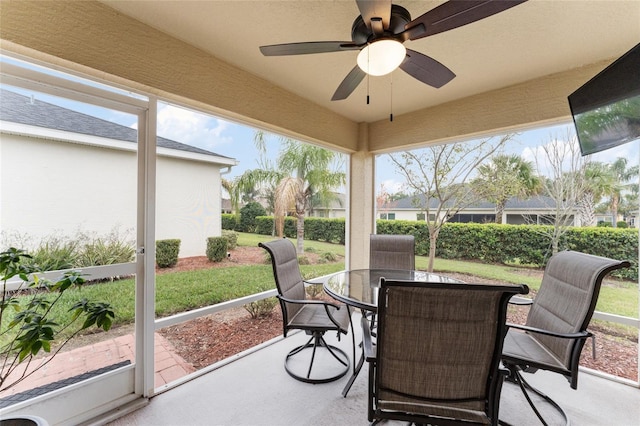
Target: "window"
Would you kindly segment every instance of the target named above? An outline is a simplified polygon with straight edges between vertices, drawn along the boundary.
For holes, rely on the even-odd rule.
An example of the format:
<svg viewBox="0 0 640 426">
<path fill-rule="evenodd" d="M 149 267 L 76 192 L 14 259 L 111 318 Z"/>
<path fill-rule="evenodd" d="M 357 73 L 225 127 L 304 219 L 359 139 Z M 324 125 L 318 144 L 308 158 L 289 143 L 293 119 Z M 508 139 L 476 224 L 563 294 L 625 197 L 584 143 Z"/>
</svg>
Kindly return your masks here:
<svg viewBox="0 0 640 426">
<path fill-rule="evenodd" d="M 425 213 L 417 213 L 416 218 L 417 221 L 424 221 L 426 220 L 426 216 Z"/>
</svg>

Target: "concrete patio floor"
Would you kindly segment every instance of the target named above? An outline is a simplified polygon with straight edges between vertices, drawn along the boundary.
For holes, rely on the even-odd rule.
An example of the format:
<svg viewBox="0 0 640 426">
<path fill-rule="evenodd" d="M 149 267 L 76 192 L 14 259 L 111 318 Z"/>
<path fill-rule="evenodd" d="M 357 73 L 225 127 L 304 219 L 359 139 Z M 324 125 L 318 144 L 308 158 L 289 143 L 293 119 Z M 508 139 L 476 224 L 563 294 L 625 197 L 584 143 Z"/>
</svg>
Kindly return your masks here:
<svg viewBox="0 0 640 426">
<path fill-rule="evenodd" d="M 305 334 L 299 333 L 284 339 L 273 339 L 273 344 L 206 374 L 151 398 L 147 405 L 122 417 L 106 417 L 99 423 L 116 426 L 133 425 L 338 425 L 367 425 L 367 370 L 366 363 L 346 399 L 340 395 L 348 377 L 327 384 L 311 385 L 294 380 L 284 371 L 283 364 L 286 352 L 307 340 Z M 640 389 L 582 372 L 579 378 L 578 390 L 572 390 L 565 379 L 554 374 L 540 372 L 526 377 L 530 382 L 557 401 L 568 412 L 572 425 L 599 425 L 640 426 Z M 517 387 L 509 382 L 503 386 L 499 418 L 513 425 L 527 426 L 540 424 Z M 350 334 L 337 343 L 333 334 L 327 339 L 350 353 L 351 347 Z M 552 410 L 544 409 L 550 425 L 561 424 L 560 419 Z"/>
</svg>

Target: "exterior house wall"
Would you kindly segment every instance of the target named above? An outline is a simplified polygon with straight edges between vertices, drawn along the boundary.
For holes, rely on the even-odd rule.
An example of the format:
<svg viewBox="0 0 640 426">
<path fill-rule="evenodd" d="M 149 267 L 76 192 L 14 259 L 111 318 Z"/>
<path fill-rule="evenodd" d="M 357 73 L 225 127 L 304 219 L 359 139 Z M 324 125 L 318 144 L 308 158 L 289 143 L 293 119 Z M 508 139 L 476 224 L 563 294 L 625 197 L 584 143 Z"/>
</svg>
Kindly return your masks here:
<svg viewBox="0 0 640 426">
<path fill-rule="evenodd" d="M 0 229 L 4 235 L 26 237 L 36 246 L 42 238 L 49 236 L 73 237 L 79 232 L 88 232 L 104 236 L 115 230 L 124 232 L 128 240 L 135 240 L 136 210 L 136 151 L 115 149 L 3 133 L 0 138 Z M 206 255 L 206 237 L 220 235 L 220 166 L 209 162 L 159 156 L 157 160 L 157 178 L 156 239 L 181 238 L 180 257 Z"/>
<path fill-rule="evenodd" d="M 206 252 L 206 237 L 221 236 L 221 199 L 220 168 L 209 163 L 189 161 L 182 159 L 163 157 L 158 157 L 157 166 L 157 182 L 156 239 L 181 238 L 180 257 L 197 256 L 204 256 Z"/>
<path fill-rule="evenodd" d="M 4 233 L 17 233 L 35 238 L 36 245 L 42 237 L 55 234 L 71 236 L 80 231 L 94 231 L 99 234 L 107 234 L 116 226 L 131 228 L 135 226 L 136 216 L 136 152 L 121 151 L 51 140 L 38 139 L 21 136 L 2 134 L 0 145 L 2 156 L 0 195 L 2 213 L 0 227 Z"/>
</svg>

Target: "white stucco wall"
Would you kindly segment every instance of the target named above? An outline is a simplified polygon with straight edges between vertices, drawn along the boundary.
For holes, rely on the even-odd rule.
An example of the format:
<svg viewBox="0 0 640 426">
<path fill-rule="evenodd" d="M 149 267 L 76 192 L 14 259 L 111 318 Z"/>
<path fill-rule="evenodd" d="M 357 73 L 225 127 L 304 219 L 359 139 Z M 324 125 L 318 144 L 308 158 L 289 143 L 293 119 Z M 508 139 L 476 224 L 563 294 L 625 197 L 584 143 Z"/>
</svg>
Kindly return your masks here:
<svg viewBox="0 0 640 426">
<path fill-rule="evenodd" d="M 79 231 L 93 231 L 105 235 L 117 226 L 123 229 L 135 227 L 136 221 L 136 153 L 50 140 L 34 139 L 23 136 L 1 134 L 0 139 L 1 160 L 0 179 L 1 219 L 0 228 L 4 232 L 16 232 L 38 238 L 54 234 L 74 235 Z"/>
<path fill-rule="evenodd" d="M 42 238 L 53 235 L 74 236 L 80 231 L 105 235 L 116 229 L 134 239 L 136 220 L 136 152 L 48 139 L 41 139 L 2 133 L 0 137 L 0 230 L 6 235 L 30 237 L 31 242 L 37 244 Z M 205 255 L 207 237 L 220 235 L 220 165 L 216 163 L 159 156 L 157 162 L 157 180 L 156 239 L 181 238 L 180 257 Z"/>
<path fill-rule="evenodd" d="M 208 163 L 191 161 L 182 159 L 159 157 L 157 161 L 157 186 L 156 239 L 180 238 L 181 242 L 180 257 L 204 256 L 206 252 L 206 238 L 221 235 L 221 198 L 220 171 L 218 167 Z"/>
</svg>

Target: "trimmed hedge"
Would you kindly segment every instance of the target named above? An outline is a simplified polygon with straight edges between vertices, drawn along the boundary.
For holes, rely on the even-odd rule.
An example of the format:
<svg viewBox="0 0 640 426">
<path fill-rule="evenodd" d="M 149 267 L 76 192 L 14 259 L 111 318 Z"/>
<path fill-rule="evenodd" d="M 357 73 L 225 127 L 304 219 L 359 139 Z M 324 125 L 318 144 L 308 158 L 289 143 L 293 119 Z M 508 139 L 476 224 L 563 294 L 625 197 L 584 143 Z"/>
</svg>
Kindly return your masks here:
<svg viewBox="0 0 640 426">
<path fill-rule="evenodd" d="M 442 227 L 437 241 L 436 256 L 442 258 L 468 260 L 479 260 L 491 263 L 509 263 L 516 262 L 543 267 L 551 254 L 550 236 L 554 227 L 539 225 L 512 225 L 447 223 Z M 620 229 L 597 227 L 577 227 L 568 229 L 559 242 L 559 250 L 572 250 L 622 260 L 628 260 L 632 266 L 626 269 L 615 271 L 613 275 L 629 279 L 638 279 L 638 231 L 634 229 Z M 377 231 L 381 234 L 407 234 L 414 235 L 416 239 L 416 255 L 428 255 L 429 247 L 429 236 L 426 224 L 413 221 L 389 220 L 377 220 Z"/>
<path fill-rule="evenodd" d="M 345 218 L 339 218 L 333 219 L 323 218 L 309 217 L 304 219 L 304 225 L 305 239 L 329 242 L 340 244 L 345 244 Z M 272 235 L 274 230 L 273 220 L 273 216 L 260 216 L 256 218 L 256 233 L 263 235 Z M 297 218 L 291 217 L 286 217 L 284 225 L 284 233 L 287 238 L 297 238 Z"/>
<path fill-rule="evenodd" d="M 238 233 L 234 231 L 226 230 L 222 230 L 222 237 L 226 238 L 227 240 L 227 249 L 229 250 L 233 250 L 237 247 Z"/>
<path fill-rule="evenodd" d="M 209 260 L 215 262 L 219 262 L 223 260 L 227 255 L 227 238 L 223 237 L 208 237 L 207 240 L 207 244 L 206 255 Z"/>
<path fill-rule="evenodd" d="M 168 239 L 164 240 L 156 240 L 156 262 L 159 268 L 167 268 L 172 267 L 176 265 L 178 261 L 179 251 L 181 240 L 179 239 Z"/>
<path fill-rule="evenodd" d="M 236 228 L 238 225 L 239 216 L 238 216 L 234 214 L 222 214 L 221 217 L 221 228 L 224 230 L 237 230 Z"/>
<path fill-rule="evenodd" d="M 511 225 L 460 223 L 447 223 L 442 227 L 437 241 L 436 256 L 440 258 L 483 261 L 489 263 L 515 263 L 543 267 L 551 254 L 551 242 L 552 226 L 538 225 Z M 568 229 L 559 242 L 559 250 L 568 249 L 621 260 L 628 260 L 632 266 L 626 269 L 614 272 L 613 275 L 623 278 L 636 280 L 638 276 L 638 230 L 606 227 L 578 227 Z M 425 222 L 397 220 L 377 220 L 377 233 L 382 234 L 397 234 L 414 235 L 416 239 L 416 254 L 424 256 L 429 253 L 429 233 Z M 305 238 L 342 244 L 345 242 L 345 219 L 305 218 Z M 258 216 L 256 220 L 256 233 L 266 235 L 273 235 L 273 216 Z M 285 220 L 285 237 L 296 238 L 296 219 L 288 216 Z"/>
</svg>

